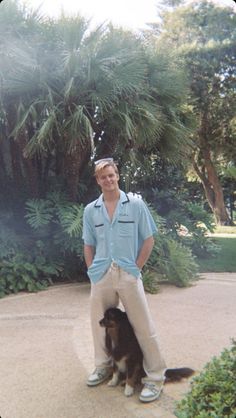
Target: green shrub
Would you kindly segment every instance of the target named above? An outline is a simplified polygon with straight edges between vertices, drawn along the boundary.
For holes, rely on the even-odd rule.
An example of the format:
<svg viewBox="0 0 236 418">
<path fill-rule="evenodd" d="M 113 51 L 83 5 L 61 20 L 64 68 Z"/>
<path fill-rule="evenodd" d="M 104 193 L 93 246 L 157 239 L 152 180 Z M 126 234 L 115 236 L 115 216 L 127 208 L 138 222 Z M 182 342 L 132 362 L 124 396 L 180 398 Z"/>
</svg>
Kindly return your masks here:
<svg viewBox="0 0 236 418">
<path fill-rule="evenodd" d="M 144 270 L 144 280 L 146 270 L 148 270 L 148 287 L 150 288 L 151 277 L 152 277 L 154 282 L 158 282 L 163 281 L 173 284 L 179 287 L 184 287 L 190 285 L 192 281 L 197 279 L 198 267 L 195 261 L 195 258 L 192 253 L 190 248 L 184 246 L 178 241 L 173 239 L 171 235 L 169 236 L 165 220 L 157 215 L 156 211 L 152 207 L 148 206 L 158 227 L 158 234 L 155 238 L 155 244 L 151 255 Z M 156 284 L 154 283 L 153 285 L 155 289 Z M 151 276 L 151 273 L 156 273 Z"/>
<path fill-rule="evenodd" d="M 182 287 L 188 286 L 192 280 L 196 280 L 197 276 L 198 267 L 194 260 L 191 250 L 185 247 L 180 243 L 176 241 L 172 240 L 168 240 L 165 244 L 165 248 L 168 259 L 165 265 L 162 269 L 167 278 L 169 282 L 177 286 Z"/>
<path fill-rule="evenodd" d="M 165 281 L 169 283 L 173 284 L 179 287 L 185 287 L 191 284 L 191 282 L 197 279 L 198 267 L 191 252 L 191 250 L 185 247 L 180 243 L 163 235 L 156 238 L 154 247 L 150 258 L 147 263 L 147 268 L 151 271 L 155 271 L 159 277 L 159 281 Z"/>
<path fill-rule="evenodd" d="M 7 294 L 14 293 L 25 290 L 32 292 L 44 289 L 52 282 L 52 277 L 59 276 L 60 266 L 54 263 L 50 263 L 44 256 L 35 256 L 18 253 L 7 259 L 2 259 L 0 262 L 0 298 Z"/>
<path fill-rule="evenodd" d="M 199 203 L 185 203 L 184 208 L 173 210 L 168 214 L 167 223 L 168 228 L 170 228 L 172 232 L 172 237 L 176 239 L 191 250 L 194 255 L 198 257 L 207 257 L 216 255 L 219 249 L 209 237 L 208 232 L 213 232 L 215 226 L 213 222 L 213 216 L 207 212 L 205 210 Z M 188 233 L 186 235 L 180 233 L 181 227 L 185 227 Z"/>
<path fill-rule="evenodd" d="M 236 343 L 234 342 L 231 348 L 223 351 L 219 357 L 214 357 L 205 367 L 201 374 L 195 378 L 193 380 L 191 391 L 187 394 L 185 398 L 178 403 L 175 413 L 176 417 L 181 418 L 236 418 Z"/>
<path fill-rule="evenodd" d="M 8 214 L 1 212 L 0 215 L 0 260 L 5 257 L 8 257 L 14 255 L 18 250 L 23 248 L 24 244 L 23 245 L 23 241 L 21 238 L 14 230 L 14 229 L 7 225 L 11 222 L 13 215 L 9 213 Z"/>
<path fill-rule="evenodd" d="M 22 290 L 35 291 L 46 286 L 52 281 L 64 279 L 75 280 L 85 280 L 86 268 L 83 257 L 82 223 L 84 206 L 68 201 L 64 195 L 55 192 L 48 195 L 46 199 L 32 199 L 27 201 L 25 218 L 28 225 L 24 225 L 24 235 L 16 234 L 13 228 L 9 228 L 10 220 L 6 226 L 3 218 L 4 229 L 0 233 L 0 296 Z M 150 207 L 155 220 L 158 225 L 159 231 L 152 254 L 143 272 L 143 279 L 145 290 L 152 293 L 157 293 L 159 281 L 165 280 L 178 286 L 187 286 L 196 276 L 197 268 L 190 250 L 168 236 L 164 220 Z"/>
<path fill-rule="evenodd" d="M 215 227 L 213 215 L 205 210 L 201 199 L 195 197 L 195 191 L 192 196 L 191 189 L 191 183 L 187 182 L 180 172 L 172 167 L 165 167 L 167 170 L 167 177 L 163 179 L 158 188 L 148 189 L 148 200 L 156 209 L 158 213 L 166 219 L 166 228 L 170 236 L 192 250 L 192 254 L 198 257 L 213 255 L 217 253 L 218 249 L 207 235 L 208 231 L 213 232 Z M 183 226 L 188 233 L 186 236 L 180 233 Z M 162 176 L 163 172 L 158 174 Z M 146 195 L 146 190 L 143 195 Z M 159 180 L 157 178 L 157 185 Z"/>
<path fill-rule="evenodd" d="M 59 193 L 51 193 L 47 199 L 34 199 L 26 201 L 26 213 L 25 218 L 27 222 L 26 224 L 22 218 L 21 227 L 21 231 L 16 232 L 13 226 L 20 223 L 15 221 L 14 214 L 2 213 L 0 215 L 0 297 L 23 290 L 32 291 L 36 291 L 44 288 L 54 281 L 64 279 L 78 279 L 78 272 L 83 270 L 84 263 L 83 258 L 82 226 L 83 206 L 69 202 L 64 196 Z"/>
<path fill-rule="evenodd" d="M 76 204 L 67 200 L 63 194 L 55 192 L 49 195 L 45 200 L 28 200 L 26 204 L 27 211 L 26 218 L 29 225 L 31 226 L 34 239 L 42 241 L 42 253 L 50 258 L 54 260 L 58 260 L 63 267 L 61 275 L 65 278 L 73 279 L 78 276 L 78 272 L 85 272 L 85 266 L 83 256 L 82 226 L 83 212 L 84 208 L 83 205 Z"/>
<path fill-rule="evenodd" d="M 156 294 L 159 290 L 159 282 L 160 278 L 156 273 L 151 271 L 147 269 L 145 269 L 142 275 L 142 279 L 144 287 L 147 292 L 152 294 Z"/>
</svg>

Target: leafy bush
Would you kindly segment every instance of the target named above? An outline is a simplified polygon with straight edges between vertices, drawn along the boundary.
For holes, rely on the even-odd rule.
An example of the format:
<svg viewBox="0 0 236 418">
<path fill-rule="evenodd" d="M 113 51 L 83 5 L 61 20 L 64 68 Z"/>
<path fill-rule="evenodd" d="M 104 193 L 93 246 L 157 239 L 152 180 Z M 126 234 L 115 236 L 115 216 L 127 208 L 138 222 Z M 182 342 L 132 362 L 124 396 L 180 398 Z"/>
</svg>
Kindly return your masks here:
<svg viewBox="0 0 236 418">
<path fill-rule="evenodd" d="M 17 235 L 13 229 L 4 224 L 3 220 L 1 218 L 0 221 L 0 259 L 5 258 L 3 257 L 8 257 L 15 254 L 19 248 L 22 248 L 23 244 L 22 239 Z"/>
<path fill-rule="evenodd" d="M 198 257 L 214 255 L 220 250 L 214 243 L 212 239 L 207 236 L 208 231 L 213 232 L 214 228 L 213 220 L 213 216 L 207 212 L 205 210 L 201 205 L 197 203 L 185 202 L 183 206 L 170 211 L 167 216 L 166 220 L 168 229 L 173 238 L 176 239 L 184 245 L 192 250 L 192 253 Z M 187 234 L 181 234 L 180 232 L 182 227 L 186 228 Z"/>
<path fill-rule="evenodd" d="M 197 279 L 198 267 L 192 254 L 191 250 L 169 236 L 166 226 L 166 221 L 157 215 L 156 211 L 149 205 L 148 205 L 154 219 L 158 227 L 159 232 L 155 240 L 154 248 L 150 257 L 144 270 L 144 278 L 146 269 L 148 271 L 149 284 L 151 279 L 150 274 L 155 272 L 158 281 L 166 281 L 179 287 L 184 287 L 189 285 L 192 281 Z"/>
<path fill-rule="evenodd" d="M 84 207 L 67 201 L 63 195 L 57 193 L 53 193 L 44 200 L 31 200 L 27 202 L 27 221 L 35 231 L 36 236 L 44 242 L 44 253 L 53 255 L 52 252 L 60 256 L 61 263 L 63 263 L 63 275 L 70 278 L 74 275 L 78 276 L 79 270 L 85 273 L 86 269 L 83 259 L 82 220 Z M 161 233 L 156 240 L 155 246 L 151 257 L 143 273 L 143 279 L 145 290 L 151 293 L 156 293 L 158 290 L 158 282 L 163 279 L 178 286 L 187 286 L 192 279 L 196 278 L 197 267 L 190 250 L 183 247 L 182 245 L 167 237 L 164 220 L 158 216 L 154 209 L 150 208 Z"/>
<path fill-rule="evenodd" d="M 0 298 L 7 294 L 14 293 L 24 290 L 32 292 L 39 290 L 45 289 L 49 283 L 52 283 L 52 277 L 59 275 L 60 267 L 59 265 L 51 263 L 43 256 L 35 256 L 18 253 L 7 259 L 2 259 L 0 262 Z"/>
<path fill-rule="evenodd" d="M 190 392 L 186 396 L 177 406 L 175 413 L 176 417 L 181 418 L 235 418 L 236 414 L 236 344 L 235 341 L 230 349 L 225 349 L 218 358 L 214 357 L 205 367 L 203 371 L 200 375 L 193 379 L 192 388 Z"/>
<path fill-rule="evenodd" d="M 216 255 L 219 251 L 219 247 L 215 244 L 213 240 L 207 236 L 208 231 L 213 232 L 215 227 L 213 220 L 213 215 L 205 211 L 205 209 L 199 204 L 190 202 L 186 204 L 186 215 L 184 224 L 187 229 L 189 233 L 181 238 L 182 243 L 192 249 L 193 254 L 199 257 L 207 257 Z"/>
<path fill-rule="evenodd" d="M 169 282 L 177 286 L 182 287 L 188 286 L 192 280 L 196 280 L 197 275 L 198 267 L 194 260 L 191 250 L 185 247 L 180 243 L 176 241 L 172 240 L 167 240 L 164 244 L 165 251 L 168 257 L 168 260 L 162 268 L 163 273 L 165 274 Z"/>
<path fill-rule="evenodd" d="M 145 290 L 146 291 L 152 294 L 156 294 L 159 290 L 159 284 L 160 276 L 158 276 L 158 274 L 154 272 L 149 270 L 150 269 L 145 268 L 143 273 L 142 275 L 142 279 Z"/>
<path fill-rule="evenodd" d="M 165 281 L 169 283 L 173 284 L 179 287 L 184 287 L 189 286 L 192 281 L 197 279 L 198 267 L 194 260 L 191 250 L 185 247 L 180 243 L 169 238 L 164 236 L 159 236 L 156 240 L 151 256 L 147 263 L 147 268 L 152 271 L 155 271 L 158 275 L 160 281 Z"/>
<path fill-rule="evenodd" d="M 82 227 L 83 206 L 68 202 L 64 196 L 59 193 L 53 193 L 46 199 L 37 199 L 28 200 L 26 204 L 26 213 L 25 218 L 28 223 L 21 222 L 21 234 L 13 228 L 13 224 L 19 224 L 18 219 L 16 223 L 13 214 L 0 213 L 0 297 L 13 292 L 15 293 L 21 290 L 36 291 L 44 288 L 53 281 L 68 278 L 73 279 L 78 277 L 78 272 L 85 270 L 83 258 Z"/>
<path fill-rule="evenodd" d="M 0 234 L 0 295 L 23 290 L 35 291 L 47 285 L 53 281 L 63 279 L 84 280 L 86 276 L 86 268 L 83 257 L 82 222 L 84 206 L 69 202 L 63 194 L 55 192 L 48 195 L 46 199 L 32 199 L 27 201 L 25 218 L 28 224 L 23 228 L 25 235 L 16 234 L 13 229 L 3 222 L 4 226 Z M 178 242 L 169 237 L 165 221 L 150 207 L 160 232 L 155 241 L 155 245 L 151 256 L 144 270 L 143 279 L 145 289 L 152 293 L 157 293 L 159 281 L 165 280 L 178 286 L 187 286 L 196 276 L 196 265 L 190 250 L 185 248 Z"/>
<path fill-rule="evenodd" d="M 49 195 L 47 199 L 34 199 L 26 201 L 26 206 L 27 212 L 26 217 L 28 224 L 32 227 L 34 236 L 44 241 L 44 243 L 50 242 L 50 248 L 52 249 L 56 246 L 56 250 L 65 255 L 67 251 L 74 252 L 82 257 L 83 252 L 82 247 L 82 222 L 84 206 L 67 201 L 62 194 L 56 192 Z"/>
<path fill-rule="evenodd" d="M 48 255 L 54 260 L 58 260 L 63 266 L 62 276 L 70 279 L 78 277 L 78 272 L 85 272 L 85 266 L 83 258 L 82 223 L 84 206 L 69 202 L 63 194 L 55 192 L 48 195 L 47 199 L 41 200 L 29 200 L 26 204 L 27 211 L 26 218 L 28 223 L 32 228 L 35 239 L 40 239 L 43 244 L 42 249 L 44 255 Z"/>
<path fill-rule="evenodd" d="M 155 169 L 157 174 L 153 173 L 154 177 L 148 183 L 152 182 L 153 188 L 151 185 L 143 190 L 141 189 L 142 193 L 157 211 L 159 215 L 163 217 L 166 221 L 166 228 L 170 236 L 184 245 L 190 248 L 193 254 L 198 257 L 215 255 L 219 249 L 207 235 L 208 231 L 213 232 L 215 227 L 213 217 L 213 215 L 205 210 L 203 201 L 199 194 L 199 185 L 187 181 L 182 167 L 175 167 L 164 164 L 159 161 Z M 185 236 L 180 233 L 183 226 L 189 233 Z"/>
</svg>

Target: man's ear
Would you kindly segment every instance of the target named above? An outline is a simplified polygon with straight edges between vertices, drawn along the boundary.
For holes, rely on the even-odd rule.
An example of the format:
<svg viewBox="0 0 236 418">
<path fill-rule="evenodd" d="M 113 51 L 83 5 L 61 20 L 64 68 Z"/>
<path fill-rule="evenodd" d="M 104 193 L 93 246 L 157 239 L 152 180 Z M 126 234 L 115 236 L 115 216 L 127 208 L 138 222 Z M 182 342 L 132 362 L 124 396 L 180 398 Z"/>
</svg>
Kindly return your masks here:
<svg viewBox="0 0 236 418">
<path fill-rule="evenodd" d="M 97 176 L 96 178 L 96 181 L 99 186 L 100 186 L 99 180 Z"/>
</svg>

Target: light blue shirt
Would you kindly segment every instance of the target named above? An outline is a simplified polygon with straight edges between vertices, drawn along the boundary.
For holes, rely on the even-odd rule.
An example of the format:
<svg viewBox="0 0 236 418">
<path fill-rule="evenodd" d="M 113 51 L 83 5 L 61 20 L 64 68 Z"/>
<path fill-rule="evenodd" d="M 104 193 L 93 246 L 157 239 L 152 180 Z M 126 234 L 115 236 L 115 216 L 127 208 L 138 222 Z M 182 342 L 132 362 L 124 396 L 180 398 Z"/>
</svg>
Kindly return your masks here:
<svg viewBox="0 0 236 418">
<path fill-rule="evenodd" d="M 108 215 L 103 199 L 102 193 L 99 198 L 87 205 L 84 211 L 83 226 L 83 239 L 85 244 L 91 246 L 95 247 L 95 254 L 92 265 L 88 269 L 88 276 L 93 283 L 98 282 L 104 275 L 113 261 L 124 270 L 137 278 L 140 277 L 140 271 L 136 264 L 137 257 L 145 239 L 157 232 L 157 228 L 148 208 L 142 199 L 120 191 L 120 197 L 115 212 L 111 221 Z"/>
</svg>

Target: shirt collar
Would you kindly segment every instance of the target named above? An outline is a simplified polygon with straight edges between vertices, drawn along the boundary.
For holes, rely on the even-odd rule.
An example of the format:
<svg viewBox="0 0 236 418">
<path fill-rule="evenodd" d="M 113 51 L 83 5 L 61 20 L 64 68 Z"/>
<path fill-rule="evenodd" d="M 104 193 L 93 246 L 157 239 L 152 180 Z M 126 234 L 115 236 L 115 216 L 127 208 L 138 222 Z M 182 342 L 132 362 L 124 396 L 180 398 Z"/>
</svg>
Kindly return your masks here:
<svg viewBox="0 0 236 418">
<path fill-rule="evenodd" d="M 121 204 L 125 204 L 129 202 L 129 198 L 127 194 L 121 190 L 120 191 L 120 197 L 119 201 Z M 101 194 L 97 200 L 95 202 L 94 207 L 98 208 L 102 206 L 103 202 L 103 194 Z"/>
</svg>

